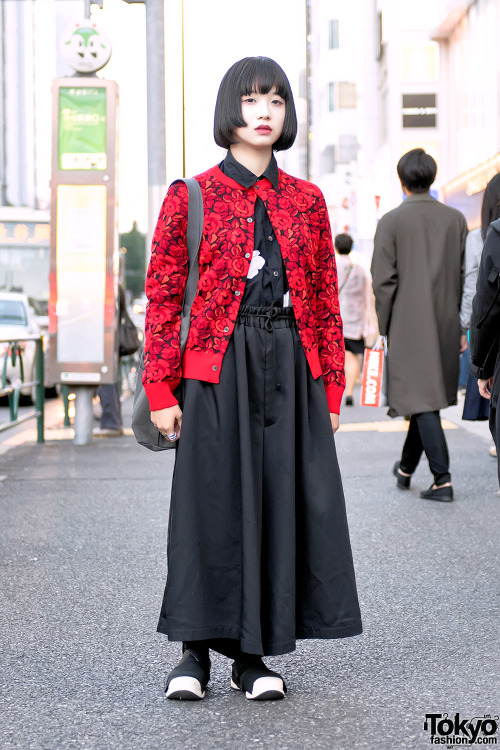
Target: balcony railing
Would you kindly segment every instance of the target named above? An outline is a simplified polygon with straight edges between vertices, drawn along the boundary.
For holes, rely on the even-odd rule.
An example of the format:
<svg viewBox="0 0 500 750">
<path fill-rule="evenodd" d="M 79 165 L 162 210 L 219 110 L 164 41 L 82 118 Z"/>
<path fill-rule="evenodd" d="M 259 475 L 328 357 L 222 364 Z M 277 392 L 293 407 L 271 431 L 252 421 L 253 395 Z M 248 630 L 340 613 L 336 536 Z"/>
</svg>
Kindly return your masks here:
<svg viewBox="0 0 500 750">
<path fill-rule="evenodd" d="M 0 339 L 0 352 L 4 350 L 0 357 L 0 397 L 7 396 L 9 404 L 9 421 L 5 423 L 0 423 L 0 433 L 32 419 L 37 419 L 37 443 L 44 443 L 44 402 L 45 404 L 43 338 L 39 335 L 29 335 L 21 338 Z M 35 344 L 35 380 L 25 381 L 25 371 L 23 357 L 26 344 L 32 340 Z M 35 395 L 35 410 L 19 416 L 20 395 L 29 388 Z M 11 366 L 9 373 L 9 361 Z"/>
</svg>

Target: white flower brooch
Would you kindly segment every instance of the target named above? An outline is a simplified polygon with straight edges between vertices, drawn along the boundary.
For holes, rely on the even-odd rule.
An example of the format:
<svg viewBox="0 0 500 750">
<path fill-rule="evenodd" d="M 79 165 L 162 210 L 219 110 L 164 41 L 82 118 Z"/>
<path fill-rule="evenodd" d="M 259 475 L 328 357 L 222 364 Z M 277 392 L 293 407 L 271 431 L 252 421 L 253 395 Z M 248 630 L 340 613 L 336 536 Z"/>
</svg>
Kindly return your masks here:
<svg viewBox="0 0 500 750">
<path fill-rule="evenodd" d="M 254 278 L 265 264 L 265 259 L 260 256 L 260 252 L 258 250 L 254 250 L 248 273 L 246 277 L 250 279 Z"/>
</svg>

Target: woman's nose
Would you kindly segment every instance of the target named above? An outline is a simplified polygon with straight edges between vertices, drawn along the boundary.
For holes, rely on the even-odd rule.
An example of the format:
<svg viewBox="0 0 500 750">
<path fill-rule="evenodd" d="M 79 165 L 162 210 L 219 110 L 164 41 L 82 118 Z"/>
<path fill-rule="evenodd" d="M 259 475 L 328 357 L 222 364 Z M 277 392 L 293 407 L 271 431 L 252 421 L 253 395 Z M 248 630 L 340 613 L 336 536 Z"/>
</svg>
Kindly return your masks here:
<svg viewBox="0 0 500 750">
<path fill-rule="evenodd" d="M 265 119 L 269 119 L 270 117 L 270 111 L 268 106 L 267 103 L 266 104 L 262 104 L 260 108 L 259 117 Z"/>
</svg>

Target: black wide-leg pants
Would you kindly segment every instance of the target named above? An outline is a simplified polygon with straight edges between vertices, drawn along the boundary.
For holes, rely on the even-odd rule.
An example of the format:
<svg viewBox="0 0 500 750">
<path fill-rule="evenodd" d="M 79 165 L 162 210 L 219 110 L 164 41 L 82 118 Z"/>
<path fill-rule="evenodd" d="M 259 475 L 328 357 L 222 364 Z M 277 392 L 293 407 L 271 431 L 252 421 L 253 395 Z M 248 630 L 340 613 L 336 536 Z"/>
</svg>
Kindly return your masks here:
<svg viewBox="0 0 500 750">
<path fill-rule="evenodd" d="M 189 379 L 185 383 L 182 434 L 178 446 L 172 486 L 168 548 L 168 575 L 158 628 L 173 641 L 233 639 L 245 653 L 268 655 L 292 652 L 297 638 L 339 638 L 359 634 L 362 630 L 342 487 L 323 379 L 313 379 L 302 347 L 291 308 L 268 310 L 242 306 L 223 364 L 218 385 Z"/>
<path fill-rule="evenodd" d="M 498 470 L 499 486 L 500 484 L 500 410 L 498 400 L 490 406 L 489 421 L 489 426 L 491 434 L 497 450 L 497 460 Z M 476 382 L 476 389 L 477 387 L 477 380 Z"/>
</svg>

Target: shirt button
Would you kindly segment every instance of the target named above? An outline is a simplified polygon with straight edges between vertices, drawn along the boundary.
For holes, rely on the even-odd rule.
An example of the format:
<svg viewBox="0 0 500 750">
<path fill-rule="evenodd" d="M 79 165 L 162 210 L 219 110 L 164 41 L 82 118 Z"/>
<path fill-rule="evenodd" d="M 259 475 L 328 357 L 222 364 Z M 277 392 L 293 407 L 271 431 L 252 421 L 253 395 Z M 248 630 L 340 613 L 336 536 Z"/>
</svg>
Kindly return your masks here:
<svg viewBox="0 0 500 750">
<path fill-rule="evenodd" d="M 258 190 L 259 189 L 259 185 L 255 184 L 257 185 L 254 185 L 255 189 Z"/>
<path fill-rule="evenodd" d="M 279 272 L 276 271 L 275 270 L 273 275 L 276 277 L 280 276 L 279 275 Z"/>
<path fill-rule="evenodd" d="M 240 296 L 241 292 L 238 290 L 235 291 L 235 296 Z"/>
<path fill-rule="evenodd" d="M 215 371 L 219 370 L 218 369 L 218 367 L 219 366 L 216 365 L 212 366 L 212 370 Z"/>
<path fill-rule="evenodd" d="M 245 258 L 247 259 L 251 257 L 250 254 L 251 253 L 245 253 Z"/>
<path fill-rule="evenodd" d="M 223 330 L 224 330 L 224 333 L 228 333 L 229 331 L 229 327 L 225 326 Z"/>
<path fill-rule="evenodd" d="M 252 217 L 248 217 L 247 220 L 248 223 L 252 223 L 253 222 L 253 218 Z"/>
<path fill-rule="evenodd" d="M 273 240 L 273 236 L 271 235 L 269 236 L 268 237 L 268 241 L 272 241 Z"/>
</svg>

